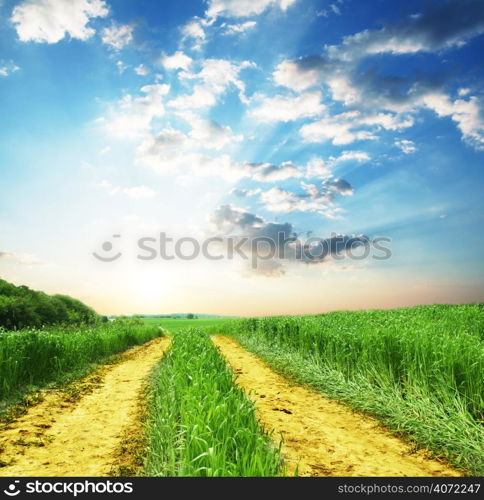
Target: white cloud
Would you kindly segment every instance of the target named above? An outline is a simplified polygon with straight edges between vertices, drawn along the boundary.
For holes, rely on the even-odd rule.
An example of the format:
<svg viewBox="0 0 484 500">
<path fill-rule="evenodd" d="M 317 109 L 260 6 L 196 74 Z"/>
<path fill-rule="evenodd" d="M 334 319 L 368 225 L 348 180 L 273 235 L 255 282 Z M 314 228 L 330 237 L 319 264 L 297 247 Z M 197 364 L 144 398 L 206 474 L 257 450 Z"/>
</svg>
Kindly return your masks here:
<svg viewBox="0 0 484 500">
<path fill-rule="evenodd" d="M 129 25 L 118 25 L 114 24 L 110 27 L 105 28 L 102 32 L 102 42 L 107 45 L 116 50 L 121 50 L 125 46 L 132 42 L 133 38 L 133 27 Z"/>
<path fill-rule="evenodd" d="M 274 81 L 277 85 L 286 87 L 299 92 L 320 85 L 323 72 L 322 64 L 317 64 L 320 60 L 319 56 L 314 58 L 307 58 L 304 60 L 290 61 L 288 60 L 284 61 L 277 66 L 273 74 Z M 312 64 L 306 64 L 306 59 L 307 59 Z"/>
<path fill-rule="evenodd" d="M 241 179 L 239 168 L 233 168 L 235 164 L 228 155 L 224 155 L 213 158 L 201 153 L 192 151 L 183 147 L 188 139 L 185 135 L 180 132 L 173 130 L 165 130 L 155 136 L 148 137 L 139 147 L 137 151 L 136 164 L 145 165 L 149 167 L 158 174 L 163 174 L 175 172 L 180 176 L 187 174 L 198 176 L 205 176 L 216 175 L 234 182 Z"/>
<path fill-rule="evenodd" d="M 135 73 L 140 76 L 147 76 L 150 72 L 148 68 L 143 64 L 141 64 L 134 68 Z"/>
<path fill-rule="evenodd" d="M 290 6 L 294 4 L 297 0 L 210 0 L 206 14 L 210 18 L 215 18 L 220 16 L 227 17 L 246 17 L 260 14 L 270 7 L 276 6 L 285 11 Z"/>
<path fill-rule="evenodd" d="M 261 98 L 262 102 L 259 106 L 251 110 L 250 114 L 262 122 L 285 122 L 297 120 L 303 118 L 315 117 L 320 115 L 324 112 L 325 107 L 321 102 L 322 97 L 320 91 L 303 93 L 297 96 L 278 95 L 272 98 L 264 97 Z"/>
<path fill-rule="evenodd" d="M 276 182 L 283 181 L 288 179 L 302 177 L 303 174 L 299 168 L 291 162 L 284 162 L 278 165 L 265 163 L 259 164 L 245 164 L 246 175 L 251 177 L 253 180 L 261 182 Z"/>
<path fill-rule="evenodd" d="M 303 126 L 300 130 L 301 136 L 308 142 L 324 142 L 330 139 L 334 145 L 345 145 L 360 140 L 374 140 L 378 138 L 375 134 L 378 130 L 384 129 L 389 130 L 401 130 L 412 126 L 414 122 L 411 117 L 388 113 L 365 114 L 355 110 L 332 116 L 325 116 L 320 120 Z"/>
<path fill-rule="evenodd" d="M 196 18 L 186 24 L 182 29 L 183 35 L 187 37 L 204 40 L 206 36 L 203 26 L 203 20 Z"/>
<path fill-rule="evenodd" d="M 342 163 L 347 162 L 363 163 L 368 161 L 371 159 L 368 153 L 361 151 L 344 151 L 338 157 L 331 156 L 326 162 L 323 158 L 317 157 L 311 158 L 307 164 L 306 169 L 306 177 L 310 178 L 314 177 L 327 178 L 331 177 L 333 169 Z"/>
<path fill-rule="evenodd" d="M 244 170 L 245 165 L 241 163 L 234 161 L 230 156 L 226 154 L 214 157 L 203 154 L 193 155 L 191 167 L 191 174 L 198 176 L 212 176 L 221 177 L 230 182 L 235 182 L 241 179 L 247 175 Z"/>
<path fill-rule="evenodd" d="M 315 14 L 319 17 L 324 17 L 326 18 L 333 14 L 338 16 L 342 14 L 341 9 L 336 2 L 332 4 L 330 4 L 329 8 L 320 10 Z M 338 3 L 343 3 L 343 1 L 339 0 Z"/>
<path fill-rule="evenodd" d="M 301 186 L 304 191 L 297 193 L 285 190 L 278 187 L 274 187 L 260 194 L 260 200 L 264 205 L 265 209 L 271 212 L 283 212 L 287 213 L 294 212 L 298 212 L 317 213 L 327 218 L 338 218 L 343 211 L 339 208 L 334 206 L 333 199 L 338 193 L 336 189 L 331 189 L 327 186 L 319 187 L 313 184 L 307 184 L 302 181 Z"/>
<path fill-rule="evenodd" d="M 354 192 L 354 188 L 346 180 L 338 178 L 326 178 L 323 182 L 318 185 L 316 184 L 301 182 L 302 191 L 296 192 L 285 190 L 275 186 L 267 191 L 260 192 L 260 199 L 266 209 L 272 212 L 311 212 L 318 213 L 328 218 L 338 218 L 342 212 L 342 209 L 334 205 L 334 201 L 337 196 L 351 196 Z"/>
<path fill-rule="evenodd" d="M 359 163 L 365 162 L 370 160 L 370 156 L 368 153 L 361 151 L 345 151 L 339 155 L 341 156 L 335 157 L 330 157 L 330 162 L 335 165 L 345 162 L 349 161 L 353 161 Z"/>
<path fill-rule="evenodd" d="M 24 42 L 29 41 L 51 43 L 56 43 L 68 35 L 72 38 L 86 40 L 95 34 L 95 30 L 87 25 L 92 18 L 108 16 L 109 10 L 107 4 L 102 0 L 25 0 L 13 9 L 11 20 L 14 24 L 20 40 Z"/>
<path fill-rule="evenodd" d="M 193 40 L 193 44 L 191 48 L 194 50 L 200 50 L 206 41 L 206 34 L 205 29 L 210 23 L 206 19 L 202 19 L 198 17 L 194 17 L 196 18 L 191 19 L 188 23 L 181 28 L 182 36 L 182 42 L 185 42 L 187 40 Z"/>
<path fill-rule="evenodd" d="M 294 193 L 282 189 L 278 187 L 274 187 L 266 191 L 261 193 L 260 198 L 266 209 L 272 212 L 291 212 L 303 208 L 304 202 Z"/>
<path fill-rule="evenodd" d="M 188 167 L 190 163 L 190 159 L 188 149 L 189 138 L 181 131 L 170 128 L 166 128 L 156 134 L 148 134 L 137 148 L 135 163 L 141 165 L 146 165 L 158 173 L 163 173 L 175 171 L 179 171 Z"/>
<path fill-rule="evenodd" d="M 119 101 L 110 118 L 106 122 L 105 126 L 107 131 L 113 135 L 122 138 L 134 138 L 150 129 L 152 120 L 165 114 L 164 97 L 170 90 L 170 86 L 166 84 L 155 84 L 143 86 L 140 91 L 146 95 L 135 97 L 129 94 Z"/>
<path fill-rule="evenodd" d="M 217 95 L 212 92 L 204 86 L 198 84 L 193 90 L 192 94 L 182 95 L 168 102 L 168 106 L 182 110 L 193 110 L 206 109 L 214 106 L 217 102 Z"/>
<path fill-rule="evenodd" d="M 116 65 L 120 74 L 124 73 L 124 71 L 130 66 L 126 64 L 122 61 L 120 60 L 116 62 Z"/>
<path fill-rule="evenodd" d="M 345 37 L 341 45 L 329 47 L 329 53 L 333 58 L 345 61 L 351 61 L 360 59 L 368 55 L 373 55 L 385 53 L 402 54 L 409 54 L 421 51 L 424 47 L 420 41 L 412 37 L 405 38 L 390 34 L 384 29 L 378 31 L 372 30 L 367 30 Z"/>
<path fill-rule="evenodd" d="M 317 143 L 331 140 L 334 145 L 344 145 L 349 144 L 358 140 L 373 140 L 377 138 L 376 136 L 367 130 L 360 130 L 358 131 L 352 130 L 359 125 L 356 120 L 359 114 L 358 112 L 354 111 L 340 114 L 332 117 L 328 116 L 318 121 L 305 125 L 300 129 L 300 133 L 305 141 Z"/>
<path fill-rule="evenodd" d="M 11 61 L 0 61 L 0 76 L 6 77 L 19 70 L 20 70 L 20 67 L 16 65 L 13 61 L 9 60 Z"/>
<path fill-rule="evenodd" d="M 221 125 L 215 121 L 203 119 L 191 114 L 189 121 L 193 129 L 189 132 L 189 136 L 196 141 L 198 146 L 207 149 L 219 150 L 230 144 L 240 142 L 244 139 L 242 135 L 233 135 L 231 128 L 228 126 Z"/>
<path fill-rule="evenodd" d="M 371 64 L 361 65 L 362 61 L 384 53 L 397 57 L 403 54 L 411 55 L 421 52 L 440 52 L 465 45 L 469 40 L 484 33 L 484 3 L 473 0 L 450 0 L 429 6 L 425 12 L 415 14 L 396 22 L 386 23 L 381 29 L 369 29 L 344 37 L 340 44 L 325 47 L 321 54 L 282 62 L 274 69 L 273 76 L 275 84 L 300 92 L 324 86 L 328 89 L 333 100 L 340 102 L 349 108 L 347 113 L 359 113 L 341 120 L 344 114 L 325 118 L 302 129 L 303 136 L 312 143 L 331 139 L 335 145 L 348 144 L 356 140 L 375 139 L 378 128 L 395 131 L 412 126 L 414 121 L 411 116 L 424 107 L 432 109 L 440 116 L 449 116 L 456 122 L 463 135 L 463 139 L 477 149 L 482 149 L 482 105 L 479 98 L 470 96 L 470 88 L 459 89 L 458 95 L 461 99 L 453 100 L 441 90 L 444 84 L 442 78 L 430 73 L 426 74 L 416 67 L 405 75 L 386 75 L 378 59 L 373 59 Z"/>
<path fill-rule="evenodd" d="M 314 157 L 309 160 L 306 169 L 306 177 L 310 178 L 313 177 L 327 177 L 331 176 L 332 166 L 330 163 L 325 162 L 322 158 L 318 157 Z"/>
<path fill-rule="evenodd" d="M 177 115 L 190 125 L 191 129 L 187 134 L 179 130 L 171 128 L 165 128 L 156 134 L 146 136 L 138 149 L 138 161 L 154 166 L 158 170 L 159 165 L 172 162 L 174 164 L 179 161 L 185 162 L 187 156 L 201 151 L 212 150 L 218 151 L 226 147 L 243 141 L 243 135 L 234 135 L 231 128 L 212 120 L 202 118 L 190 112 L 181 112 Z"/>
<path fill-rule="evenodd" d="M 245 33 L 256 26 L 258 24 L 254 21 L 245 21 L 247 22 L 236 24 L 226 24 L 222 25 L 224 29 L 222 34 L 227 35 L 237 35 Z"/>
<path fill-rule="evenodd" d="M 184 72 L 179 75 L 183 80 L 195 80 L 200 82 L 195 85 L 191 94 L 182 95 L 170 101 L 168 105 L 175 108 L 183 110 L 204 109 L 214 106 L 217 102 L 217 98 L 222 95 L 232 86 L 238 90 L 240 98 L 242 102 L 247 102 L 245 95 L 245 83 L 239 79 L 239 74 L 241 70 L 254 65 L 246 60 L 238 65 L 227 60 L 215 59 L 205 59 L 202 64 L 202 69 L 197 73 L 192 73 Z"/>
<path fill-rule="evenodd" d="M 229 193 L 231 195 L 241 198 L 243 198 L 255 196 L 261 193 L 261 189 L 258 188 L 249 190 L 237 188 L 233 188 Z"/>
<path fill-rule="evenodd" d="M 146 136 L 138 148 L 135 163 L 148 166 L 158 173 L 176 172 L 180 175 L 188 174 L 198 176 L 219 176 L 233 183 L 247 177 L 259 182 L 275 182 L 304 176 L 302 170 L 290 162 L 286 162 L 276 165 L 265 163 L 252 163 L 235 161 L 227 154 L 215 156 L 210 156 L 204 151 L 208 149 L 219 150 L 226 144 L 230 144 L 240 138 L 232 136 L 232 132 L 229 128 L 210 121 L 198 118 L 194 120 L 192 131 L 187 134 L 171 128 L 165 129 L 157 134 Z"/>
<path fill-rule="evenodd" d="M 395 146 L 399 148 L 404 154 L 411 154 L 417 151 L 417 149 L 414 142 L 410 140 L 404 139 L 400 139 L 402 140 L 397 140 L 394 142 Z"/>
<path fill-rule="evenodd" d="M 348 75 L 337 73 L 326 78 L 325 82 L 328 86 L 330 90 L 332 98 L 337 101 L 343 102 L 346 106 L 359 103 L 362 101 L 362 96 L 360 91 L 352 82 Z"/>
<path fill-rule="evenodd" d="M 355 66 L 358 61 L 343 61 L 329 57 L 327 48 L 324 56 L 308 56 L 291 61 L 287 60 L 279 64 L 273 72 L 273 79 L 277 85 L 286 87 L 298 92 L 317 87 L 327 86 L 333 100 L 341 102 L 348 106 L 370 109 L 383 109 L 397 112 L 412 111 L 419 97 L 425 89 L 411 85 L 415 82 L 408 83 L 409 88 L 405 90 L 405 84 L 400 84 L 398 79 L 390 79 L 380 78 L 372 72 L 361 75 L 355 74 Z"/>
<path fill-rule="evenodd" d="M 164 55 L 161 59 L 161 63 L 165 69 L 169 70 L 173 70 L 182 69 L 188 71 L 193 61 L 189 56 L 180 51 L 176 51 L 172 56 Z"/>
<path fill-rule="evenodd" d="M 331 4 L 330 7 L 333 13 L 337 15 L 341 15 L 341 11 L 337 4 Z"/>
<path fill-rule="evenodd" d="M 147 138 L 140 146 L 137 151 L 136 164 L 148 166 L 158 174 L 176 173 L 179 177 L 188 176 L 202 177 L 213 176 L 224 179 L 231 183 L 236 182 L 248 176 L 246 164 L 235 162 L 229 155 L 210 156 L 204 153 L 184 148 L 183 143 L 188 139 L 177 134 L 170 138 L 162 137 L 166 135 L 166 131 L 158 135 Z M 176 146 L 178 140 L 180 147 Z"/>
<path fill-rule="evenodd" d="M 390 113 L 379 112 L 374 114 L 361 114 L 357 119 L 357 125 L 366 126 L 375 126 L 394 131 L 405 129 L 413 126 L 414 120 L 410 115 L 402 115 Z"/>
<path fill-rule="evenodd" d="M 423 96 L 423 102 L 425 106 L 434 111 L 441 117 L 449 117 L 456 123 L 462 134 L 464 140 L 478 150 L 484 150 L 484 106 L 480 100 L 474 96 L 470 96 L 467 100 L 461 99 L 457 99 L 453 101 L 446 95 L 439 93 L 435 93 Z"/>
</svg>

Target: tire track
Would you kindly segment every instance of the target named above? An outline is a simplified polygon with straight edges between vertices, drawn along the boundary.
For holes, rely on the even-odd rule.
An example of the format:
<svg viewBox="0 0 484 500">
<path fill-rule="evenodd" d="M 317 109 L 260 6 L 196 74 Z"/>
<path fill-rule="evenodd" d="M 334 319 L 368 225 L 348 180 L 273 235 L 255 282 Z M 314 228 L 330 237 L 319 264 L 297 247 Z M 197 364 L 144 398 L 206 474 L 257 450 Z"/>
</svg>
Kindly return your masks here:
<svg viewBox="0 0 484 500">
<path fill-rule="evenodd" d="M 32 408 L 23 416 L 4 428 L 0 433 L 0 460 L 4 466 L 0 468 L 0 476 L 104 476 L 109 475 L 124 437 L 131 427 L 136 428 L 140 402 L 146 379 L 156 363 L 163 355 L 170 343 L 169 338 L 159 338 L 130 350 L 119 363 L 101 367 L 78 384 L 94 383 L 89 393 L 72 402 L 66 401 L 66 394 L 61 391 L 46 391 L 42 402 Z"/>
<path fill-rule="evenodd" d="M 423 451 L 415 452 L 411 445 L 391 435 L 378 425 L 377 421 L 361 415 L 338 403 L 325 398 L 321 394 L 290 382 L 276 373 L 255 355 L 246 351 L 232 338 L 217 336 L 212 339 L 236 375 L 236 383 L 245 390 L 254 402 L 260 423 L 269 431 L 273 430 L 275 439 L 282 435 L 283 441 L 282 452 L 290 474 L 298 473 L 303 476 L 441 476 L 460 476 L 461 474 L 444 463 L 428 458 Z"/>
</svg>

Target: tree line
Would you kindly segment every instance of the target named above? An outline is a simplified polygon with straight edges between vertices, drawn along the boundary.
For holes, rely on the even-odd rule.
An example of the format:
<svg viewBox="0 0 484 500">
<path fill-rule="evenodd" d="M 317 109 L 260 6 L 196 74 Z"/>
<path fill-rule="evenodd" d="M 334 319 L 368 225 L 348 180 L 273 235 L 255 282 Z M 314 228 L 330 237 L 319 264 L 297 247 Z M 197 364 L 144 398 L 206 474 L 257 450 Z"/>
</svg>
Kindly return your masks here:
<svg viewBox="0 0 484 500">
<path fill-rule="evenodd" d="M 0 327 L 10 330 L 14 330 L 29 327 L 39 327 L 56 324 L 93 324 L 103 319 L 91 308 L 74 298 L 64 295 L 48 295 L 43 292 L 32 290 L 26 286 L 16 286 L 0 278 Z"/>
</svg>

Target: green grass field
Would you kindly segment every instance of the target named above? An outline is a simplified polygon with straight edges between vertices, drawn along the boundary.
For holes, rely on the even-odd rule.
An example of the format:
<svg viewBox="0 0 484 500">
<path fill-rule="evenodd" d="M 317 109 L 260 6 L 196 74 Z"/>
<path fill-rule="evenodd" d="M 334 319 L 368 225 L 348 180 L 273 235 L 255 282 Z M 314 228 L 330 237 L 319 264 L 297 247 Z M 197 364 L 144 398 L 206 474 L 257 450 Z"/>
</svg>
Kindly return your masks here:
<svg viewBox="0 0 484 500">
<path fill-rule="evenodd" d="M 484 474 L 484 432 L 482 427 L 484 404 L 484 305 L 440 305 L 391 310 L 337 312 L 315 316 L 293 316 L 236 320 L 223 325 L 225 333 L 235 336 L 245 347 L 258 355 L 280 372 L 351 406 L 377 417 L 397 434 L 406 436 L 459 466 L 475 474 Z"/>
<path fill-rule="evenodd" d="M 244 393 L 234 385 L 234 376 L 210 340 L 210 334 L 225 334 L 233 337 L 279 372 L 357 410 L 375 417 L 397 435 L 407 438 L 472 475 L 484 474 L 484 431 L 482 426 L 484 405 L 484 304 L 451 306 L 441 305 L 390 310 L 344 311 L 312 316 L 288 316 L 244 319 L 218 318 L 183 319 L 177 318 L 154 318 L 119 320 L 90 327 L 68 326 L 0 332 L 0 402 L 4 407 L 17 397 L 39 387 L 84 373 L 91 364 L 105 361 L 108 356 L 163 334 L 173 335 L 172 346 L 155 370 L 149 389 L 145 475 L 157 476 L 272 476 L 282 473 L 279 449 L 259 427 L 252 404 Z"/>
<path fill-rule="evenodd" d="M 212 328 L 223 327 L 223 324 L 234 319 L 225 317 L 217 318 L 200 318 L 196 319 L 174 318 L 156 318 L 146 317 L 142 320 L 148 325 L 154 325 L 159 326 L 168 331 L 176 331 L 185 330 L 191 328 L 206 328 L 210 327 Z"/>
<path fill-rule="evenodd" d="M 63 381 L 70 377 L 84 374 L 86 368 L 93 363 L 103 362 L 109 356 L 123 351 L 135 345 L 139 345 L 162 335 L 160 329 L 153 325 L 148 326 L 137 320 L 119 320 L 111 323 L 104 323 L 97 326 L 50 327 L 45 329 L 29 329 L 12 332 L 0 332 L 0 408 L 8 403 L 11 398 L 15 399 L 23 394 L 49 383 Z"/>
</svg>

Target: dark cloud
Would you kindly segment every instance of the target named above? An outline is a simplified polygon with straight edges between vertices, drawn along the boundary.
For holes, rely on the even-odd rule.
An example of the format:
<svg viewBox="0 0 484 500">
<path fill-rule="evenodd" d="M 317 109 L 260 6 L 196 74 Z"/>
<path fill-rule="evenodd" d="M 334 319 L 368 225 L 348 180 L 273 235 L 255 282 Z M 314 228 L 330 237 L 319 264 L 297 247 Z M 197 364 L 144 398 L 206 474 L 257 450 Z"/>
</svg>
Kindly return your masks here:
<svg viewBox="0 0 484 500">
<path fill-rule="evenodd" d="M 309 56 L 301 57 L 294 61 L 298 66 L 301 71 L 310 71 L 315 70 L 322 71 L 330 69 L 334 69 L 334 62 L 327 58 L 320 55 L 311 55 Z"/>
<path fill-rule="evenodd" d="M 368 55 L 385 53 L 406 54 L 418 52 L 434 52 L 465 44 L 469 39 L 484 33 L 484 2 L 480 0 L 454 0 L 435 3 L 422 13 L 417 13 L 408 17 L 404 20 L 394 23 L 386 23 L 380 30 L 367 30 L 345 37 L 341 45 L 329 47 L 328 52 L 333 60 L 338 59 L 348 61 L 362 58 Z"/>
<path fill-rule="evenodd" d="M 401 107 L 410 106 L 417 102 L 421 97 L 431 92 L 436 92 L 442 89 L 454 76 L 450 74 L 426 74 L 421 70 L 411 69 L 408 74 L 403 76 L 399 75 L 397 76 L 383 73 L 381 67 L 376 63 L 367 68 L 363 69 L 357 68 L 350 73 L 351 82 L 358 82 L 358 89 L 360 93 L 360 98 L 361 104 L 371 107 L 377 105 L 382 108 L 393 109 Z"/>
<path fill-rule="evenodd" d="M 480 0 L 455 0 L 444 2 L 439 2 L 431 7 L 422 14 L 413 17 L 407 22 L 387 27 L 389 35 L 401 38 L 416 39 L 429 50 L 434 51 L 450 46 L 462 44 L 468 39 L 484 33 L 484 2 Z"/>
<path fill-rule="evenodd" d="M 264 224 L 264 219 L 241 209 L 234 208 L 230 205 L 222 205 L 212 214 L 211 221 L 217 229 L 226 229 L 237 228 L 245 229 L 259 227 Z"/>
<path fill-rule="evenodd" d="M 312 264 L 321 263 L 331 256 L 337 256 L 354 249 L 364 246 L 368 246 L 371 242 L 369 238 L 366 235 L 352 236 L 342 234 L 340 235 L 336 235 L 329 238 L 318 238 L 312 237 L 303 245 L 302 252 L 302 258 L 305 263 Z"/>
<path fill-rule="evenodd" d="M 337 178 L 336 179 L 328 180 L 324 181 L 323 184 L 326 188 L 337 193 L 344 195 L 348 195 L 353 194 L 354 190 L 353 186 L 347 181 L 343 179 Z"/>
<path fill-rule="evenodd" d="M 328 238 L 318 238 L 313 236 L 308 239 L 302 239 L 295 231 L 291 223 L 279 223 L 268 221 L 243 209 L 227 205 L 218 208 L 213 215 L 212 219 L 218 230 L 230 227 L 230 233 L 226 232 L 224 238 L 229 238 L 236 244 L 241 243 L 240 248 L 249 256 L 247 263 L 251 265 L 250 272 L 270 276 L 280 276 L 284 274 L 283 262 L 299 262 L 305 264 L 320 264 L 327 261 L 331 257 L 338 256 L 362 246 L 370 246 L 371 240 L 365 235 L 333 235 Z"/>
<path fill-rule="evenodd" d="M 364 108 L 378 108 L 399 111 L 410 111 L 412 106 L 420 104 L 420 98 L 429 93 L 439 91 L 457 75 L 449 73 L 434 74 L 428 69 L 414 65 L 407 59 L 405 63 L 406 74 L 389 74 L 383 72 L 379 61 L 373 57 L 384 54 L 391 54 L 395 56 L 410 55 L 420 52 L 436 52 L 464 45 L 469 40 L 484 33 L 484 0 L 451 0 L 442 2 L 436 2 L 423 12 L 409 16 L 402 21 L 384 24 L 381 29 L 363 31 L 345 37 L 340 45 L 327 46 L 323 55 L 313 55 L 281 63 L 273 74 L 277 82 L 295 90 L 323 84 L 329 85 L 335 99 Z"/>
<path fill-rule="evenodd" d="M 246 163 L 247 172 L 250 173 L 253 179 L 262 182 L 273 182 L 285 180 L 291 178 L 301 177 L 302 173 L 297 166 L 290 162 L 285 162 L 275 165 L 276 164 L 260 163 Z"/>
</svg>

